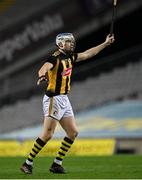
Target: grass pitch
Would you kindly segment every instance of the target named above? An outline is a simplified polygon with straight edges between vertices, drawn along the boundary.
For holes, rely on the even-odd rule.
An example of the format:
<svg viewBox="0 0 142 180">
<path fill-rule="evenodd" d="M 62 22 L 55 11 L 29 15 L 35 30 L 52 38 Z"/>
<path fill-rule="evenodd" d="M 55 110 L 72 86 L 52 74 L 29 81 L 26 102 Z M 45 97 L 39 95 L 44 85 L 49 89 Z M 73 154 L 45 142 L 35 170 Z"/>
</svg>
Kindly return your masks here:
<svg viewBox="0 0 142 180">
<path fill-rule="evenodd" d="M 111 156 L 90 156 L 86 157 L 80 156 L 67 156 L 64 161 L 63 165 L 65 168 L 67 172 L 67 174 L 53 174 L 49 172 L 49 168 L 53 161 L 54 157 L 37 157 L 34 162 L 34 170 L 33 175 L 27 175 L 22 173 L 19 169 L 25 158 L 21 157 L 1 157 L 0 160 L 0 178 L 3 179 L 123 179 L 142 179 L 142 156 L 134 155 L 115 155 Z"/>
</svg>

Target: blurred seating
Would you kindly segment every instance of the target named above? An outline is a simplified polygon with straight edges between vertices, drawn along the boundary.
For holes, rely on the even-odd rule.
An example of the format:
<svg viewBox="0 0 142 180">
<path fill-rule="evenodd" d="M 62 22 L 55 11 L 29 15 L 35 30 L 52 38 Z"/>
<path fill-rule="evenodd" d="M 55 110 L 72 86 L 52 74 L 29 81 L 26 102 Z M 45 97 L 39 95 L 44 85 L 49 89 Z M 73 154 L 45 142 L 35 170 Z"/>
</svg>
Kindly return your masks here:
<svg viewBox="0 0 142 180">
<path fill-rule="evenodd" d="M 45 1 L 47 0 L 40 0 L 40 2 L 39 4 L 39 0 L 32 0 L 28 1 L 22 0 L 14 1 L 16 0 L 10 0 L 8 3 L 12 5 L 7 7 L 9 8 L 5 9 L 5 7 L 3 7 L 4 9 L 2 12 L 2 8 L 1 6 L 0 19 L 1 24 L 0 25 L 0 29 L 5 28 L 7 26 L 14 24 L 16 22 L 20 21 L 25 18 L 29 16 L 31 16 L 38 11 L 43 9 L 43 8 L 47 7 L 51 4 L 54 2 L 52 0 Z M 54 1 L 55 4 L 55 0 Z M 25 12 L 26 10 L 26 14 Z"/>
<path fill-rule="evenodd" d="M 0 112 L 0 117 L 1 124 L 0 129 L 0 133 L 9 131 L 14 129 L 18 129 L 24 127 L 34 125 L 42 122 L 42 98 L 41 96 L 37 96 L 35 97 L 30 98 L 32 99 L 17 102 L 16 104 L 10 106 L 6 106 L 1 109 Z"/>
<path fill-rule="evenodd" d="M 133 98 L 133 96 L 139 96 L 141 97 L 142 89 L 142 78 L 141 80 L 142 74 L 142 62 L 140 62 L 136 64 L 129 64 L 125 67 L 119 68 L 117 68 L 110 72 L 101 74 L 99 77 L 93 78 L 89 78 L 86 80 L 82 82 L 75 83 L 72 87 L 72 92 L 71 90 L 70 98 L 74 106 L 75 111 L 79 111 L 87 108 L 93 105 L 99 105 L 108 102 L 116 100 L 122 100 L 126 98 Z"/>
</svg>

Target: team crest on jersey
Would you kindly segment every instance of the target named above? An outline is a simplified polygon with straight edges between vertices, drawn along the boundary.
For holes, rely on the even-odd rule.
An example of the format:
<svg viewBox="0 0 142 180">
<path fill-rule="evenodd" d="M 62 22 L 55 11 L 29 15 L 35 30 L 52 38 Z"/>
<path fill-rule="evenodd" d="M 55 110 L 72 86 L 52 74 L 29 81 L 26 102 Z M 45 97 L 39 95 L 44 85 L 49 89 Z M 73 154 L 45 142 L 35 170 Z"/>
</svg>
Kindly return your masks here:
<svg viewBox="0 0 142 180">
<path fill-rule="evenodd" d="M 70 76 L 72 71 L 72 68 L 67 68 L 66 70 L 62 72 L 62 76 Z"/>
</svg>

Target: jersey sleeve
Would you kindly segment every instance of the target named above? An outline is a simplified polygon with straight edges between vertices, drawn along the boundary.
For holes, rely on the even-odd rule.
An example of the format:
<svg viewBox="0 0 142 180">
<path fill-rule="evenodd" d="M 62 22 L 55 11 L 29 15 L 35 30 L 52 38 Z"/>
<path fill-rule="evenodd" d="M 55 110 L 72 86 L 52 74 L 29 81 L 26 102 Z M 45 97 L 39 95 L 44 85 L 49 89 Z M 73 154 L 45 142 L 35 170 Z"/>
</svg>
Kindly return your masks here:
<svg viewBox="0 0 142 180">
<path fill-rule="evenodd" d="M 52 56 L 47 57 L 46 62 L 48 62 L 52 64 L 53 64 L 52 70 L 55 66 L 57 61 L 55 56 L 51 55 Z"/>
</svg>

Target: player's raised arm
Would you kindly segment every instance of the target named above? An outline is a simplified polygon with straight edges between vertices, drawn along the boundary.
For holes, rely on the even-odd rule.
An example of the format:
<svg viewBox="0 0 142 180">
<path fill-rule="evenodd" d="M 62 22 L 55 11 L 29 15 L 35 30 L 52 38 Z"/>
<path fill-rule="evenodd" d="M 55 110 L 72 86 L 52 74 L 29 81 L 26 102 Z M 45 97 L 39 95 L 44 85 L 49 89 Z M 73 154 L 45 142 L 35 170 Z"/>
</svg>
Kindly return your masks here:
<svg viewBox="0 0 142 180">
<path fill-rule="evenodd" d="M 102 43 L 97 46 L 96 46 L 85 51 L 81 53 L 78 53 L 78 57 L 76 61 L 77 62 L 81 61 L 86 60 L 94 56 L 100 52 L 102 50 L 114 42 L 114 35 L 109 35 L 111 34 L 107 35 L 106 40 Z"/>
<path fill-rule="evenodd" d="M 53 67 L 53 64 L 52 64 L 48 62 L 47 62 L 45 63 L 44 63 L 42 67 L 39 69 L 38 74 L 38 78 L 39 78 L 37 82 L 37 86 L 38 85 L 43 81 L 46 80 L 46 74 L 48 71 L 49 70 Z"/>
</svg>

